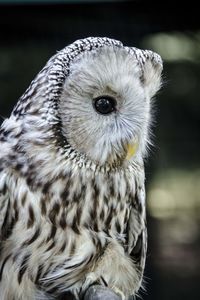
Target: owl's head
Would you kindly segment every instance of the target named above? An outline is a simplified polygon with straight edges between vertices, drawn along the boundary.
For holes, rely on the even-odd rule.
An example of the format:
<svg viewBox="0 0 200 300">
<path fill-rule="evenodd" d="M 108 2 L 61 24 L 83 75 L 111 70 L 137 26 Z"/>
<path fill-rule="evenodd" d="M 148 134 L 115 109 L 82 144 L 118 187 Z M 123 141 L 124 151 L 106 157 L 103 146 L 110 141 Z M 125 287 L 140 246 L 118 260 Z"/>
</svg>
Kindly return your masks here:
<svg viewBox="0 0 200 300">
<path fill-rule="evenodd" d="M 46 143 L 53 150 L 57 144 L 64 152 L 77 157 L 83 157 L 97 165 L 114 165 L 141 159 L 145 155 L 149 137 L 149 129 L 151 121 L 151 99 L 159 89 L 161 83 L 162 61 L 159 55 L 150 51 L 129 47 L 124 47 L 121 42 L 106 38 L 89 38 L 79 40 L 68 46 L 52 57 L 42 71 L 41 71 L 17 104 L 13 112 L 14 116 L 22 119 L 25 127 L 23 132 L 27 132 L 27 138 L 31 145 L 33 140 L 39 139 L 38 145 Z"/>
<path fill-rule="evenodd" d="M 145 52 L 134 48 L 129 48 L 117 45 L 105 45 L 96 49 L 81 52 L 70 64 L 70 71 L 65 81 L 60 99 L 58 108 L 62 125 L 62 131 L 64 136 L 70 145 L 79 152 L 84 154 L 90 159 L 100 164 L 108 163 L 110 164 L 140 158 L 145 155 L 146 150 L 149 137 L 149 127 L 151 120 L 151 99 L 160 87 L 162 64 L 159 56 L 149 51 Z"/>
</svg>

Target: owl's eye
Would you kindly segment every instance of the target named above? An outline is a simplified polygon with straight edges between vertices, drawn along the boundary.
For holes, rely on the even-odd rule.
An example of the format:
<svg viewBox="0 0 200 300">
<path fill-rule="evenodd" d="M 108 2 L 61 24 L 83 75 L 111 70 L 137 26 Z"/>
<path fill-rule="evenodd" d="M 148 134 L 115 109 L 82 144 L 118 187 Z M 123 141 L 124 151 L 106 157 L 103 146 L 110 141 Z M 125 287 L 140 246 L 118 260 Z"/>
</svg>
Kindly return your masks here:
<svg viewBox="0 0 200 300">
<path fill-rule="evenodd" d="M 101 96 L 94 99 L 93 100 L 93 105 L 95 109 L 98 113 L 106 115 L 107 114 L 109 114 L 116 110 L 116 100 L 113 98 L 109 96 Z"/>
</svg>

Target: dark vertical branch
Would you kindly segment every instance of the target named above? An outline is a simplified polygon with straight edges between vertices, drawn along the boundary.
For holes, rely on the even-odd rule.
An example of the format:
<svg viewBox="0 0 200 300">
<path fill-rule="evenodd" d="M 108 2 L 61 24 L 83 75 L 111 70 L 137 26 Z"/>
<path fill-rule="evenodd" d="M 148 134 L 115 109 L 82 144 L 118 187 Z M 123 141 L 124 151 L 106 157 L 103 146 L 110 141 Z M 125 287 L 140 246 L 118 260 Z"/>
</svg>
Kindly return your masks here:
<svg viewBox="0 0 200 300">
<path fill-rule="evenodd" d="M 121 297 L 108 288 L 103 286 L 97 285 L 93 285 L 95 286 L 91 286 L 87 291 L 85 295 L 84 300 L 121 300 Z"/>
</svg>

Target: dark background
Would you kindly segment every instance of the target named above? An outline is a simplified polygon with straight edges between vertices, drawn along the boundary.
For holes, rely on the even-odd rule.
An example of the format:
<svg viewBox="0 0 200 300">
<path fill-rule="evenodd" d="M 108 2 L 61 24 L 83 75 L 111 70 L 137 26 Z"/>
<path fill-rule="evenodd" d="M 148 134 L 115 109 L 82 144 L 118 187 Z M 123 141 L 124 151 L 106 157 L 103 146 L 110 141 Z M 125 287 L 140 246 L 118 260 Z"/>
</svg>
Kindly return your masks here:
<svg viewBox="0 0 200 300">
<path fill-rule="evenodd" d="M 141 292 L 143 299 L 156 300 L 184 300 L 188 299 L 197 300 L 200 296 L 200 229 L 200 133 L 200 99 L 199 92 L 200 70 L 200 29 L 199 10 L 193 0 L 186 3 L 175 1 L 158 2 L 154 1 L 46 1 L 0 1 L 0 114 L 2 118 L 9 116 L 13 106 L 29 85 L 31 81 L 53 54 L 75 40 L 90 36 L 106 36 L 121 40 L 125 45 L 151 49 L 158 52 L 164 59 L 163 86 L 156 99 L 154 138 L 154 146 L 151 151 L 149 159 L 146 163 L 149 243 L 146 271 L 146 292 Z"/>
</svg>

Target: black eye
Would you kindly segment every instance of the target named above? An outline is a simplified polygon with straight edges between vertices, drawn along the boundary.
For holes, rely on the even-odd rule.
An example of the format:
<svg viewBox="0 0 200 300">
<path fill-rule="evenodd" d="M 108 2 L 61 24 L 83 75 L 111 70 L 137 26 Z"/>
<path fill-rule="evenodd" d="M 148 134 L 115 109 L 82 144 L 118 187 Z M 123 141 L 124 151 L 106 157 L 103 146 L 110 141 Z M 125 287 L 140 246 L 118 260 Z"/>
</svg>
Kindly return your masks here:
<svg viewBox="0 0 200 300">
<path fill-rule="evenodd" d="M 109 96 L 101 96 L 94 99 L 93 100 L 93 104 L 97 112 L 98 112 L 105 115 L 108 114 L 112 113 L 116 108 L 116 100 L 113 98 Z"/>
</svg>

